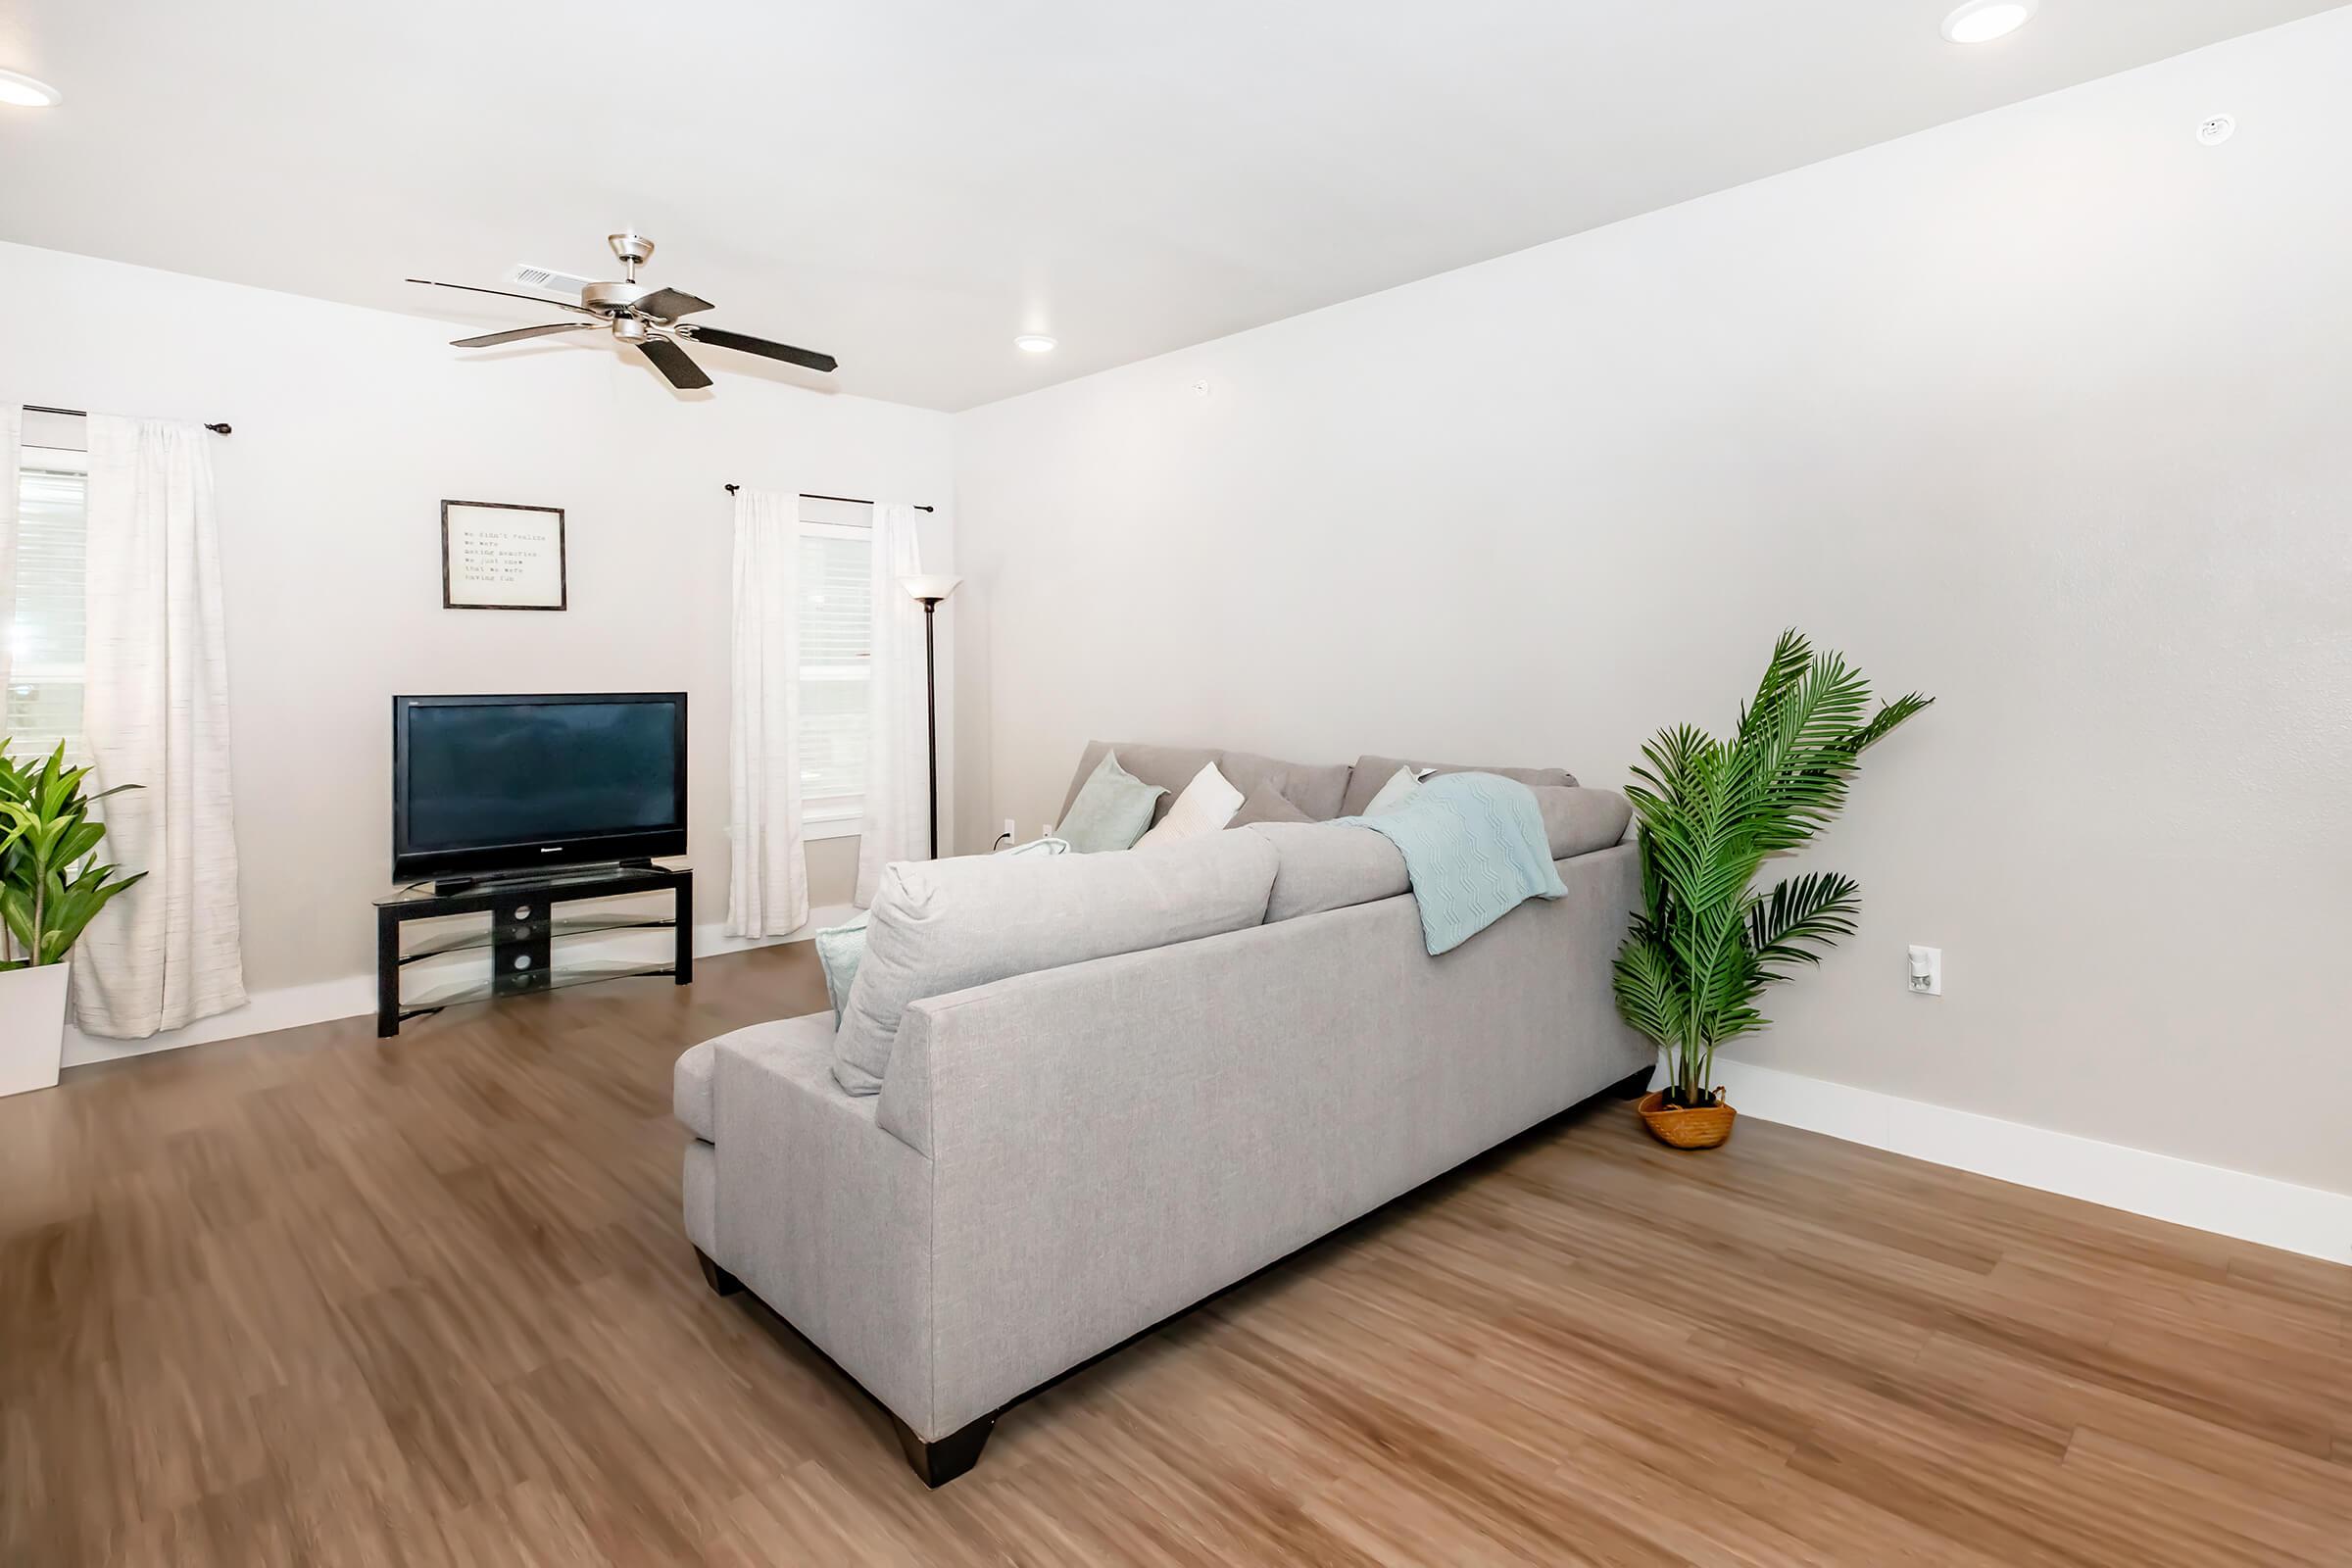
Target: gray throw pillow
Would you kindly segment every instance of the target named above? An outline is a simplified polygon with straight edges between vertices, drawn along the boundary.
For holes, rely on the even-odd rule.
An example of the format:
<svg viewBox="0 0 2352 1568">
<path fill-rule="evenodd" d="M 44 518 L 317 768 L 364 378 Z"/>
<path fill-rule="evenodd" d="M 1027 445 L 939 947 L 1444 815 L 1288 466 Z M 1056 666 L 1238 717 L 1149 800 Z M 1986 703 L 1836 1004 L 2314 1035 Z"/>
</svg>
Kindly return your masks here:
<svg viewBox="0 0 2352 1568">
<path fill-rule="evenodd" d="M 1226 824 L 1227 828 L 1243 827 L 1254 823 L 1292 823 L 1308 822 L 1314 819 L 1279 792 L 1262 784 L 1250 790 L 1237 813 Z"/>
<path fill-rule="evenodd" d="M 1154 806 L 1166 790 L 1141 782 L 1120 765 L 1115 753 L 1106 753 L 1078 794 L 1053 835 L 1067 842 L 1071 850 L 1082 854 L 1128 850 L 1151 826 Z"/>
</svg>

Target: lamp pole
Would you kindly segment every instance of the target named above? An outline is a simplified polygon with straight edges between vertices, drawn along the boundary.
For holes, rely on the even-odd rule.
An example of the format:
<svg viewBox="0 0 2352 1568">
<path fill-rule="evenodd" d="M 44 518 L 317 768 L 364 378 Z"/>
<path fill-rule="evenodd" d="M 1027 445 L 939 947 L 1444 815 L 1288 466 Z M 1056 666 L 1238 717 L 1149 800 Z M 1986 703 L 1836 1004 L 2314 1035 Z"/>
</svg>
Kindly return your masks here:
<svg viewBox="0 0 2352 1568">
<path fill-rule="evenodd" d="M 961 578 L 951 575 L 927 574 L 903 578 L 904 586 L 922 607 L 924 612 L 929 826 L 929 858 L 936 859 L 939 854 L 939 823 L 936 691 L 935 622 L 937 606 L 953 593 Z"/>
<path fill-rule="evenodd" d="M 925 620 L 927 751 L 929 810 L 929 858 L 937 859 L 939 852 L 937 739 L 935 668 L 935 616 L 939 599 L 927 597 L 921 600 Z"/>
</svg>

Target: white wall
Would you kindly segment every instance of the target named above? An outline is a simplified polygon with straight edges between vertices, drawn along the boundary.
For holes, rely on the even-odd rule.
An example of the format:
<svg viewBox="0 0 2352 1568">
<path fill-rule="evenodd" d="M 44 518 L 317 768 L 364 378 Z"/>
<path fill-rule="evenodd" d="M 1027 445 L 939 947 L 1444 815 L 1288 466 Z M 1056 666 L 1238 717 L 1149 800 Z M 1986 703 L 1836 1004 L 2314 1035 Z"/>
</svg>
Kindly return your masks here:
<svg viewBox="0 0 2352 1568">
<path fill-rule="evenodd" d="M 18 402 L 233 423 L 215 449 L 227 615 L 247 984 L 258 1005 L 207 1028 L 214 1037 L 343 1010 L 355 977 L 373 974 L 371 900 L 389 891 L 389 696 L 406 691 L 683 689 L 691 694 L 690 850 L 704 923 L 725 913 L 729 501 L 723 483 L 940 504 L 925 551 L 948 568 L 952 443 L 946 415 L 801 389 L 708 359 L 717 387 L 684 398 L 604 343 L 468 354 L 446 346 L 459 332 L 436 322 L 23 247 L 0 245 L 0 292 L 17 304 L 0 315 L 0 395 Z M 571 609 L 562 613 L 443 610 L 438 507 L 445 497 L 564 507 Z M 810 844 L 812 903 L 846 904 L 855 878 L 855 838 Z M 309 1000 L 270 1008 L 267 995 Z"/>
<path fill-rule="evenodd" d="M 1574 767 L 1589 783 L 1619 784 L 1642 740 L 1670 720 L 1727 727 L 1778 629 L 1791 622 L 1852 655 L 1887 693 L 1916 685 L 1939 704 L 1869 759 L 1851 810 L 1814 856 L 1864 882 L 1865 925 L 1822 972 L 1770 999 L 1781 1024 L 1740 1054 L 1793 1072 L 2339 1192 L 2352 1192 L 2352 1068 L 2339 985 L 2352 950 L 2352 11 L 2340 11 L 1604 229 L 957 417 L 966 837 L 1051 815 L 1088 736 L 1222 744 L 1322 761 L 1373 751 Z M 1944 948 L 1946 995 L 1904 995 L 1904 943 Z M 2200 148 L 2192 127 L 2217 109 L 2241 121 L 2226 148 Z"/>
</svg>

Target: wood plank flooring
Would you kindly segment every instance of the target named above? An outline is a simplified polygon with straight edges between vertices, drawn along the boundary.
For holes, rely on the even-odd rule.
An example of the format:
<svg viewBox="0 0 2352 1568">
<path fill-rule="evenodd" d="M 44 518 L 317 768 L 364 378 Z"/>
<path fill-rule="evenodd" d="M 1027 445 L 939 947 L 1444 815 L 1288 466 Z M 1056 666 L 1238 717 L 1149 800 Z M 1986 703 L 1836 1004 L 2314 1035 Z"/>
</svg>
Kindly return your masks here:
<svg viewBox="0 0 2352 1568">
<path fill-rule="evenodd" d="M 59 1090 L 0 1102 L 0 1560 L 16 1564 L 633 1565 L 1128 1563 L 2084 1565 L 2352 1564 L 2352 1272 L 1759 1123 L 1709 1155 L 1661 1150 L 1614 1103 L 1551 1123 L 1008 1413 L 975 1472 L 933 1494 L 908 1474 L 877 1410 L 761 1310 L 707 1292 L 681 1233 L 669 1062 L 683 1046 L 735 1025 L 823 1004 L 804 945 L 707 961 L 692 989 L 640 980 L 446 1014 L 380 1044 L 361 1019 L 74 1073 Z"/>
</svg>

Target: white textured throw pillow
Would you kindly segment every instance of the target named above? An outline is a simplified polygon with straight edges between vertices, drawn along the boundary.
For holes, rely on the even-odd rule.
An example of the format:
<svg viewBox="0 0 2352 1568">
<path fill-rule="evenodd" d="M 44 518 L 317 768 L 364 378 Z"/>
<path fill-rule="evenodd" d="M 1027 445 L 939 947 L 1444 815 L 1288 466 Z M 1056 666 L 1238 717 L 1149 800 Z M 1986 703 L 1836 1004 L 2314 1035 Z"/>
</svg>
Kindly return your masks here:
<svg viewBox="0 0 2352 1568">
<path fill-rule="evenodd" d="M 1161 821 L 1144 834 L 1133 847 L 1140 850 L 1222 830 L 1241 808 L 1246 796 L 1222 775 L 1214 760 L 1204 765 L 1187 785 Z"/>
<path fill-rule="evenodd" d="M 1382 814 L 1404 805 L 1420 789 L 1420 779 L 1410 767 L 1399 767 L 1396 773 L 1383 785 L 1366 807 L 1362 814 L 1367 817 Z"/>
</svg>

